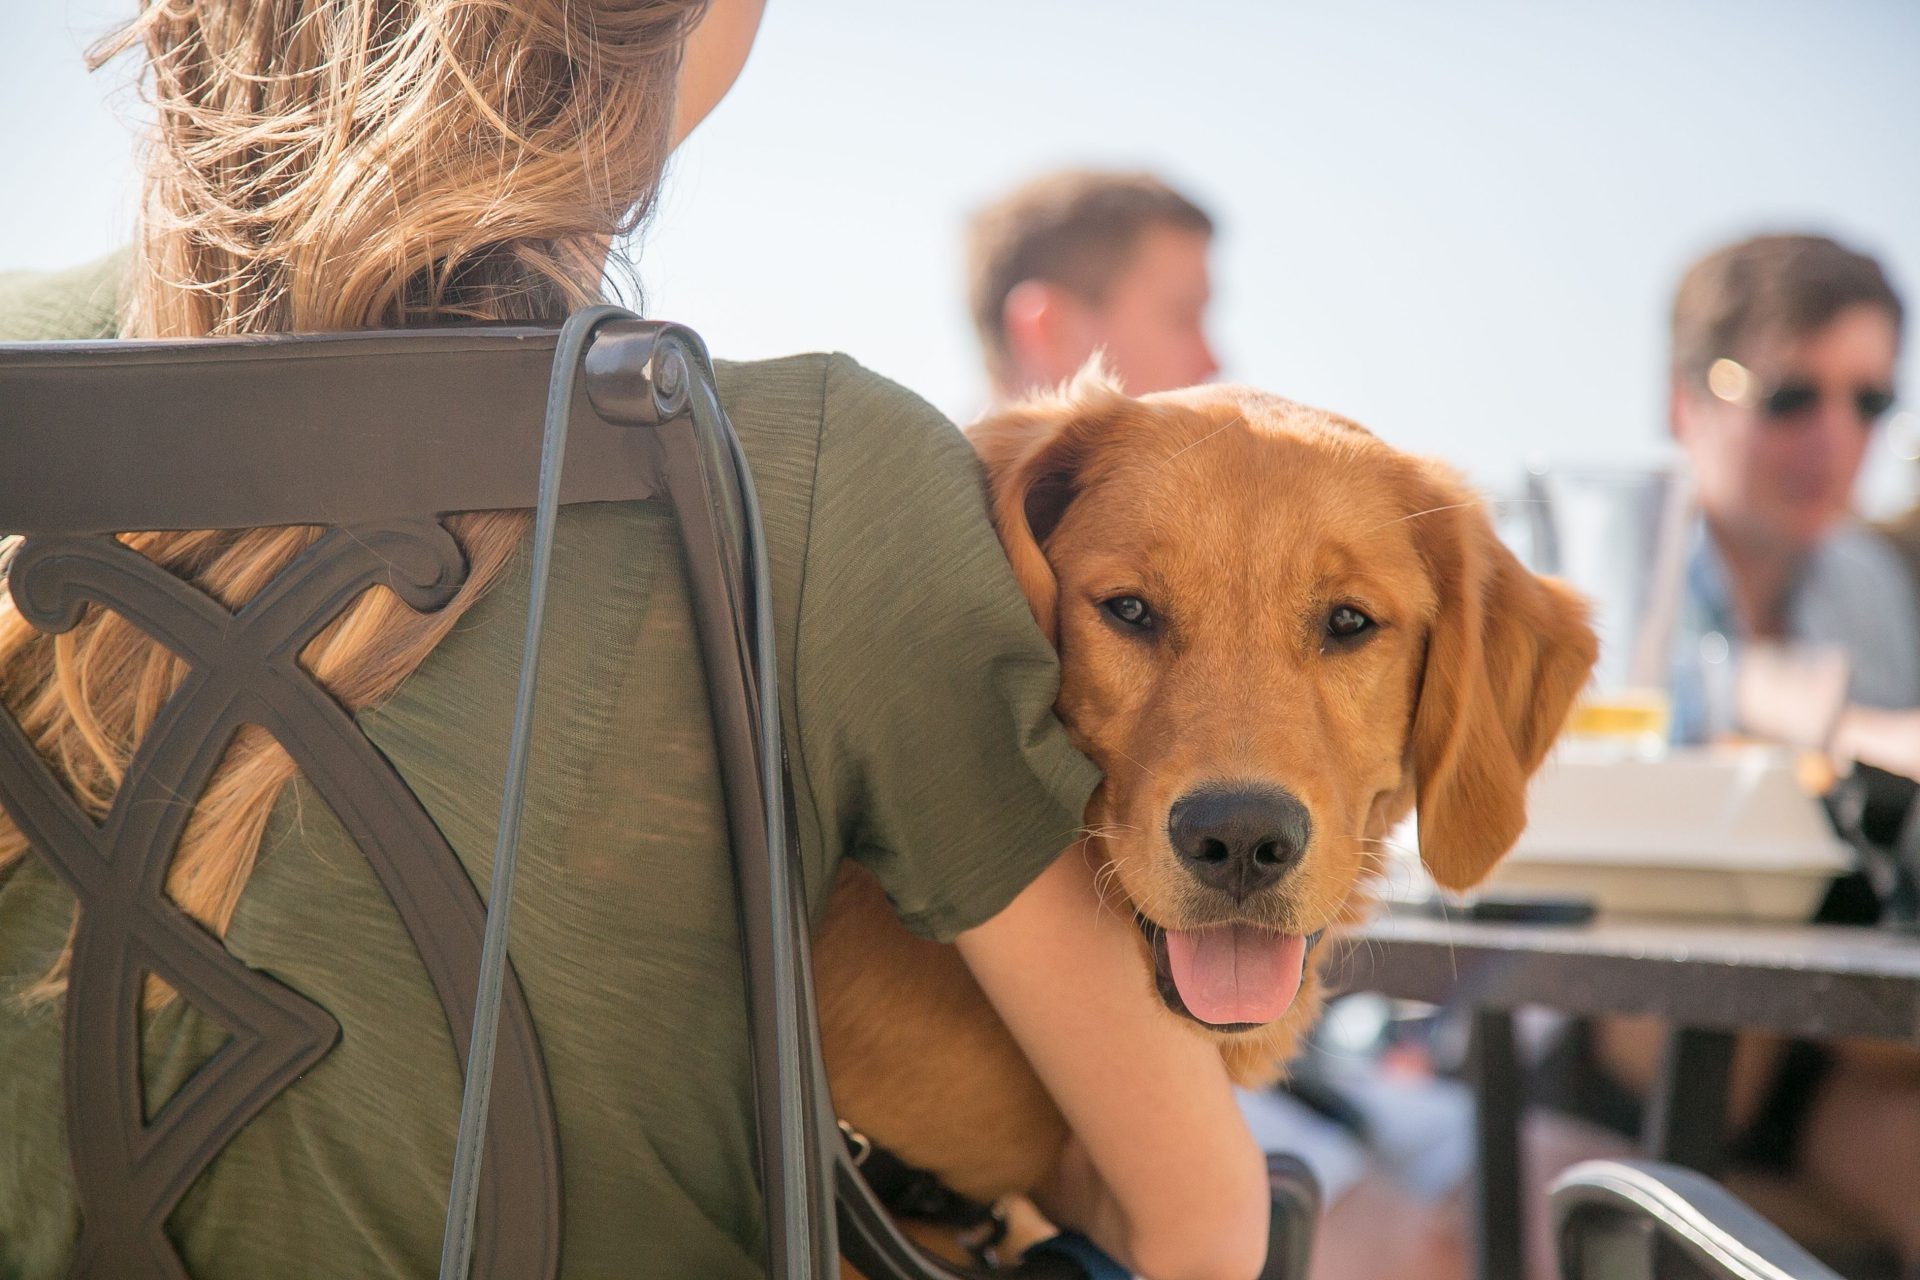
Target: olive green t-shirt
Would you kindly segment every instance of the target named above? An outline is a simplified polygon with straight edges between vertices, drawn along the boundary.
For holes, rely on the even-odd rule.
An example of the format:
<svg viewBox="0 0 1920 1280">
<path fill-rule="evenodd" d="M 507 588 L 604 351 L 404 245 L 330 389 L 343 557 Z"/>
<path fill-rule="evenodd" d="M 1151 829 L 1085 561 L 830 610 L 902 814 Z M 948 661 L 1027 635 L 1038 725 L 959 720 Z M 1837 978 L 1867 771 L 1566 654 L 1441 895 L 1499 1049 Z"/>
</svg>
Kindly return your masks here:
<svg viewBox="0 0 1920 1280">
<path fill-rule="evenodd" d="M 559 521 L 510 945 L 548 1065 L 560 1132 L 564 1276 L 746 1277 L 760 1274 L 762 1215 L 755 1186 L 741 960 L 705 694 L 674 527 L 654 502 L 570 506 Z M 911 929 L 942 940 L 996 913 L 1069 841 L 1096 776 L 1050 713 L 1058 672 L 990 532 L 977 464 L 959 433 L 924 402 L 840 355 L 718 365 L 721 396 L 751 461 L 770 549 L 783 705 L 808 899 L 817 915 L 841 857 L 873 869 Z M 339 1044 L 237 1136 L 185 1196 L 168 1228 L 196 1278 L 427 1276 L 435 1269 L 461 1081 L 451 1037 L 420 960 L 372 871 L 317 794 L 298 782 L 282 798 L 225 942 L 234 955 L 321 1004 L 343 1028 Z M 63 1133 L 60 1003 L 23 1007 L 13 994 L 46 970 L 66 938 L 72 899 L 32 855 L 0 875 L 0 1278 L 63 1276 L 79 1226 Z M 524 556 L 390 700 L 360 722 L 410 783 L 484 892 L 528 595 Z M 53 276 L 0 276 L 0 340 L 111 335 L 116 263 Z M 214 1021 L 179 1001 L 146 1020 L 144 1071 L 151 1114 L 224 1039 Z"/>
</svg>

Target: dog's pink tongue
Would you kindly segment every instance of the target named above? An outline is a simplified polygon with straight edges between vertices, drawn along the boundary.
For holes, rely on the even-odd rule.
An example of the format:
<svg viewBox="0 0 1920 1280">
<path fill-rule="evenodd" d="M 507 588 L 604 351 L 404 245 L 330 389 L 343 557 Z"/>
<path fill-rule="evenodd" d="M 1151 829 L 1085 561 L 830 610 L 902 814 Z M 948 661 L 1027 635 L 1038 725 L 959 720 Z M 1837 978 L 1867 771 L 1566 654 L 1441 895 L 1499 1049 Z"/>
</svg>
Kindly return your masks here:
<svg viewBox="0 0 1920 1280">
<path fill-rule="evenodd" d="M 1301 984 L 1306 942 L 1302 937 L 1276 934 L 1246 925 L 1229 925 L 1193 931 L 1166 931 L 1166 942 L 1172 976 L 1188 1012 L 1210 1024 L 1265 1023 L 1280 1017 L 1289 1008 Z"/>
</svg>

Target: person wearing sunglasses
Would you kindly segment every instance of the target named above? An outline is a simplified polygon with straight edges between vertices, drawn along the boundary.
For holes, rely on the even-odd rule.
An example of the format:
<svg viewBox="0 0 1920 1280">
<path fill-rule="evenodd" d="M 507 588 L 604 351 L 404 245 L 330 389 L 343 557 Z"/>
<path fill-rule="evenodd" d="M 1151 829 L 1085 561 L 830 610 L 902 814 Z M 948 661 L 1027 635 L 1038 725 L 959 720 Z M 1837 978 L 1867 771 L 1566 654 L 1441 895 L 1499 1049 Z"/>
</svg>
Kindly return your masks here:
<svg viewBox="0 0 1920 1280">
<path fill-rule="evenodd" d="M 1873 760 L 1868 728 L 1910 744 L 1920 737 L 1920 615 L 1914 580 L 1892 544 L 1854 517 L 1852 492 L 1879 423 L 1893 405 L 1904 309 L 1881 264 L 1824 236 L 1760 235 L 1713 251 L 1688 268 L 1673 307 L 1671 426 L 1690 466 L 1698 517 L 1672 653 L 1675 741 L 1699 742 L 1734 729 Z M 1904 1274 L 1920 1274 L 1920 1217 L 1912 1212 L 1911 1189 L 1920 1179 L 1920 1057 L 1904 1047 L 1790 1042 L 1744 1033 L 1737 1042 L 1728 1090 L 1729 1163 L 1786 1181 L 1815 1237 L 1845 1235 L 1845 1249 L 1891 1248 Z M 1575 1031 L 1542 1068 L 1560 1107 L 1625 1134 L 1634 1133 L 1660 1061 L 1661 1028 L 1650 1019 L 1614 1018 Z M 1872 902 L 1836 890 L 1820 917 L 1863 924 L 1873 918 Z M 1716 692 L 1715 670 L 1729 677 Z"/>
<path fill-rule="evenodd" d="M 1845 655 L 1847 704 L 1884 710 L 1920 707 L 1920 612 L 1913 579 L 1890 543 L 1855 520 L 1851 495 L 1877 426 L 1895 402 L 1895 372 L 1904 308 L 1879 263 L 1826 237 L 1802 234 L 1760 235 L 1717 249 L 1690 266 L 1677 289 L 1673 311 L 1671 429 L 1689 464 L 1700 515 L 1674 649 L 1674 739 L 1696 743 L 1736 728 L 1731 678 L 1742 646 L 1763 642 Z"/>
</svg>

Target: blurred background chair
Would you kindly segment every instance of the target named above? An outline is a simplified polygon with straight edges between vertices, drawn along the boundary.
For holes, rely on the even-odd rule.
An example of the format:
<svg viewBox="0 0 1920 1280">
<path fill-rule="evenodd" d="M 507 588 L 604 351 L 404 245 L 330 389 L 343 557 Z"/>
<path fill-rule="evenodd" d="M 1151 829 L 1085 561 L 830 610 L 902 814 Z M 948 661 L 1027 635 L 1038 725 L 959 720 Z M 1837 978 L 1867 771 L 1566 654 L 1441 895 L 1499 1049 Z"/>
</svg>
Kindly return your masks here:
<svg viewBox="0 0 1920 1280">
<path fill-rule="evenodd" d="M 1554 1227 L 1563 1280 L 1842 1280 L 1839 1276 L 1711 1179 L 1679 1166 L 1650 1160 L 1589 1161 L 1569 1169 L 1552 1188 Z"/>
</svg>

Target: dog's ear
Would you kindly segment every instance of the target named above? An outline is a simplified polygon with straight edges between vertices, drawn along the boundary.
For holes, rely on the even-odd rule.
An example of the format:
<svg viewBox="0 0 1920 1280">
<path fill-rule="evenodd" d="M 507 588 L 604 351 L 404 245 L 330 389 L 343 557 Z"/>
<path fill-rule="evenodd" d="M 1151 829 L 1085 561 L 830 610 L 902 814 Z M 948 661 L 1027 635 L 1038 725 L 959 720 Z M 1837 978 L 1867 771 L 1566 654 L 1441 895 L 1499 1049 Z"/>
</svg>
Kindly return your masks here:
<svg viewBox="0 0 1920 1280">
<path fill-rule="evenodd" d="M 1530 573 L 1497 538 L 1484 508 L 1454 473 L 1437 464 L 1417 462 L 1409 514 L 1438 597 L 1438 610 L 1429 633 L 1410 746 L 1416 789 L 1421 857 L 1437 884 L 1463 890 L 1482 879 L 1518 838 L 1525 825 L 1526 783 L 1551 746 L 1595 661 L 1598 649 L 1584 600 L 1561 583 Z"/>
<path fill-rule="evenodd" d="M 1117 386 L 1097 353 L 1072 381 L 1055 391 L 1030 398 L 978 421 L 965 431 L 985 465 L 995 526 L 1018 583 L 1043 633 L 1057 646 L 1057 581 L 1043 548 L 1077 493 L 1081 470 L 1103 427 L 1134 404 Z"/>
</svg>

